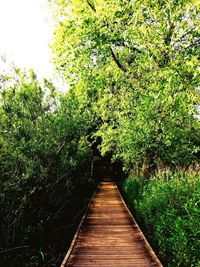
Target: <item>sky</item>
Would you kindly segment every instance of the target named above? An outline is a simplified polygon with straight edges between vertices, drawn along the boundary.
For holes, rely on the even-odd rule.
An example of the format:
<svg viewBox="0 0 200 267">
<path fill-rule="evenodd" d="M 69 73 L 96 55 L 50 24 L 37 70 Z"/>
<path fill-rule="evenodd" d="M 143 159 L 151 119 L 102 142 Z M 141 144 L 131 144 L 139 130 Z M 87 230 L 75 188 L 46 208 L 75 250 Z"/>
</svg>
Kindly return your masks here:
<svg viewBox="0 0 200 267">
<path fill-rule="evenodd" d="M 44 77 L 48 78 L 52 77 L 53 69 L 51 62 L 51 53 L 49 48 L 49 44 L 53 31 L 53 25 L 47 6 L 47 0 L 0 0 L 0 56 L 5 55 L 9 63 L 12 62 L 17 66 L 24 68 L 33 68 L 37 73 L 39 78 Z"/>
</svg>

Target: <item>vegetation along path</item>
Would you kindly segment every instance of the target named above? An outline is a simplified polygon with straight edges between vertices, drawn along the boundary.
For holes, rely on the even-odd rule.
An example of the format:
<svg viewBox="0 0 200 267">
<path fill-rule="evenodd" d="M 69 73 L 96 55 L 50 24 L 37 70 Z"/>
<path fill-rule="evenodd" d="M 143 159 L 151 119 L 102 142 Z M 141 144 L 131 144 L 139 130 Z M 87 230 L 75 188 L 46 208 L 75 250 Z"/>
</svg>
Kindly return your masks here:
<svg viewBox="0 0 200 267">
<path fill-rule="evenodd" d="M 61 267 L 72 266 L 121 266 L 126 267 L 131 266 L 144 267 L 157 266 L 161 267 L 162 265 L 142 233 L 135 220 L 132 216 L 123 200 L 115 182 L 101 182 L 98 187 L 92 199 L 75 235 L 70 248 L 61 266 Z"/>
</svg>

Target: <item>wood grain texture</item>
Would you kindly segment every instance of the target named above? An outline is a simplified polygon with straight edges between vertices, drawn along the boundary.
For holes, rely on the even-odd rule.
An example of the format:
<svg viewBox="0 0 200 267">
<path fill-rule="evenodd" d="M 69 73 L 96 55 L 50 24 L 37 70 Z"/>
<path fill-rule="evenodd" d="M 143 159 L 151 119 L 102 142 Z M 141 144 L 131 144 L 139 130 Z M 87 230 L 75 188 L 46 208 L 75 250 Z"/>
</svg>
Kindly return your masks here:
<svg viewBox="0 0 200 267">
<path fill-rule="evenodd" d="M 162 265 L 147 241 L 123 200 L 119 192 L 115 182 L 102 182 L 99 185 L 95 193 L 90 202 L 86 212 L 82 219 L 71 245 L 61 267 L 78 266 L 86 267 L 101 266 L 107 267 L 111 266 L 136 267 L 161 267 Z"/>
</svg>

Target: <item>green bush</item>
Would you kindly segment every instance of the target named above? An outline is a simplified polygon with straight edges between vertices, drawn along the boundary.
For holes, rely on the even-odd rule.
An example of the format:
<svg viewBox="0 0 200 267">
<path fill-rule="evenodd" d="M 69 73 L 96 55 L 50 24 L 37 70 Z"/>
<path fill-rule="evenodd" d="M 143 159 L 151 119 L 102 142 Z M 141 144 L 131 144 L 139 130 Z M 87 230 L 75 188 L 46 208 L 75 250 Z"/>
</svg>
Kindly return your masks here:
<svg viewBox="0 0 200 267">
<path fill-rule="evenodd" d="M 141 178 L 131 179 L 130 178 L 125 181 L 124 188 L 129 203 L 133 207 L 137 217 L 140 221 L 144 223 L 144 229 L 151 243 L 156 247 L 161 258 L 165 266 L 181 266 L 185 267 L 194 266 L 199 266 L 200 236 L 200 223 L 199 219 L 200 211 L 200 182 L 199 175 L 194 172 L 182 172 L 160 172 L 143 186 L 138 193 L 139 183 L 142 183 Z"/>
<path fill-rule="evenodd" d="M 87 131 L 87 118 L 84 113 L 80 112 L 77 99 L 71 94 L 59 95 L 51 84 L 46 83 L 41 86 L 40 82 L 33 76 L 21 73 L 18 78 L 20 83 L 12 79 L 13 84 L 2 83 L 0 95 L 1 102 L 0 109 L 1 124 L 0 149 L 0 166 L 1 170 L 0 185 L 0 267 L 15 267 L 59 266 L 62 260 L 76 228 L 88 198 L 93 190 L 94 182 L 91 176 L 92 151 L 86 135 Z"/>
</svg>

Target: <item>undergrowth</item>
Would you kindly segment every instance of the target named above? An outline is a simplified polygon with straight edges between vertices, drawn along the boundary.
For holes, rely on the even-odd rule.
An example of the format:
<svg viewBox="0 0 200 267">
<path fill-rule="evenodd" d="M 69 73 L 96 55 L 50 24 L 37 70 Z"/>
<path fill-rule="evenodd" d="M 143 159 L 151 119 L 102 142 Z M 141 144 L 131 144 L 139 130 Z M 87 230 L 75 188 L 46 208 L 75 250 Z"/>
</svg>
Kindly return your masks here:
<svg viewBox="0 0 200 267">
<path fill-rule="evenodd" d="M 129 178 L 124 182 L 124 190 L 129 204 L 134 211 L 136 216 L 143 228 L 150 242 L 156 249 L 164 265 L 170 267 L 180 266 L 185 267 L 200 266 L 200 260 L 199 256 L 200 246 L 200 181 L 198 172 L 188 171 L 178 171 L 174 172 L 170 171 L 158 172 L 151 180 L 144 182 L 143 177 Z"/>
</svg>

